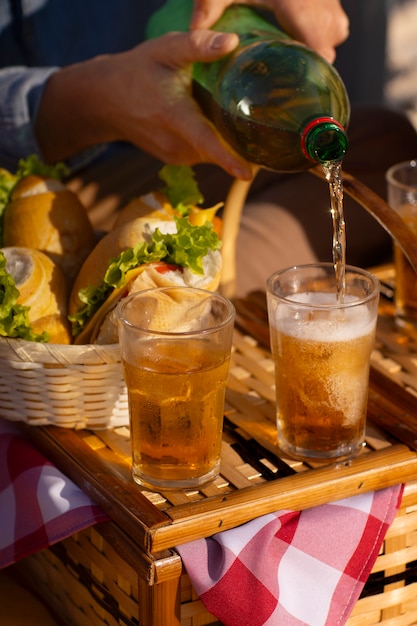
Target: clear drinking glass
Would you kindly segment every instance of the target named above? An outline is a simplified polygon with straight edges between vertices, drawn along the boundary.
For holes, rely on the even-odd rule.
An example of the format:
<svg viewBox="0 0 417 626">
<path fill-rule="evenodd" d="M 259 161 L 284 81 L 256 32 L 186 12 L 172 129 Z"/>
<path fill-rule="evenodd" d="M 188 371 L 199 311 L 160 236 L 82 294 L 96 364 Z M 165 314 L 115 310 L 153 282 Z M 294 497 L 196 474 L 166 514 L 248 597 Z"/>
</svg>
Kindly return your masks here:
<svg viewBox="0 0 417 626">
<path fill-rule="evenodd" d="M 388 204 L 400 215 L 411 231 L 417 236 L 417 160 L 398 163 L 387 170 L 386 175 Z M 396 276 L 395 293 L 395 299 L 396 321 L 400 324 L 417 323 L 417 276 L 413 268 L 398 245 L 394 242 L 394 263 Z"/>
<path fill-rule="evenodd" d="M 372 275 L 362 269 L 346 266 L 346 290 L 342 299 L 337 295 L 334 265 L 328 262 L 289 268 L 275 273 L 267 280 L 267 294 L 271 347 L 275 365 L 277 412 L 278 444 L 282 451 L 295 458 L 308 461 L 329 462 L 350 458 L 359 452 L 364 442 L 370 361 L 370 357 L 374 343 L 379 297 L 379 281 Z"/>
<path fill-rule="evenodd" d="M 231 302 L 217 293 L 189 287 L 171 287 L 146 290 L 125 298 L 118 307 L 120 345 L 123 368 L 128 392 L 133 478 L 139 484 L 151 489 L 161 490 L 198 487 L 216 478 L 219 474 L 225 394 L 230 359 L 235 311 Z"/>
</svg>

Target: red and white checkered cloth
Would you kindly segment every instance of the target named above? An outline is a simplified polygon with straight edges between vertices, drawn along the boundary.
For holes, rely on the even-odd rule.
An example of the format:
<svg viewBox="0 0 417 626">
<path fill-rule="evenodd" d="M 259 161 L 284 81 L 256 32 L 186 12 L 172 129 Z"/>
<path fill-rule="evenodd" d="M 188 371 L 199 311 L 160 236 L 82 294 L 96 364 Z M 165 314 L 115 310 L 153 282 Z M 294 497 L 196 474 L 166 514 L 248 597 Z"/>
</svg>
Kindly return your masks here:
<svg viewBox="0 0 417 626">
<path fill-rule="evenodd" d="M 386 533 L 395 516 L 401 501 L 403 486 L 394 487 L 345 499 L 301 512 L 283 511 L 263 516 L 233 530 L 225 531 L 207 539 L 199 540 L 177 547 L 194 587 L 207 609 L 227 626 L 344 626 L 359 596 L 376 559 Z"/>
<path fill-rule="evenodd" d="M 283 511 L 263 516 L 235 529 L 177 547 L 194 586 L 208 610 L 227 626 L 343 626 L 358 598 L 378 553 L 386 532 L 395 516 L 401 500 L 403 488 L 398 486 L 321 506 L 303 512 Z M 88 497 L 30 444 L 11 423 L 0 419 L 0 567 L 5 567 L 20 559 L 57 542 L 88 526 L 109 519 Z"/>
<path fill-rule="evenodd" d="M 56 543 L 78 531 L 110 518 L 98 507 L 71 481 L 59 471 L 31 444 L 21 436 L 14 425 L 4 420 L 0 420 L 0 568 L 5 567 L 37 551 Z"/>
</svg>

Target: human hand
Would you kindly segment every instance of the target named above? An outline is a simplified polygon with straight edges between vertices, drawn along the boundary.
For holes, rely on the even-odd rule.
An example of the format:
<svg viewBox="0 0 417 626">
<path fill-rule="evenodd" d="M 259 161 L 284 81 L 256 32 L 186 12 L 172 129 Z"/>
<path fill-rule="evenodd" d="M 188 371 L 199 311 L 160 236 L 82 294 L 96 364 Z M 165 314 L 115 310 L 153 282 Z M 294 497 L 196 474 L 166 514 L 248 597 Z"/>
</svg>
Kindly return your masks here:
<svg viewBox="0 0 417 626">
<path fill-rule="evenodd" d="M 192 77 L 191 72 L 192 63 L 212 61 L 224 56 L 236 47 L 239 38 L 233 34 L 221 34 L 206 30 L 196 30 L 188 33 L 170 33 L 162 37 L 145 42 L 130 50 L 119 54 L 102 56 L 58 71 L 50 78 L 45 90 L 36 125 L 38 141 L 47 160 L 62 160 L 92 145 L 117 141 L 128 141 L 167 163 L 191 165 L 202 162 L 216 163 L 233 176 L 249 180 L 252 176 L 252 166 L 235 153 L 217 132 L 213 125 L 203 114 L 191 94 Z"/>
<path fill-rule="evenodd" d="M 268 9 L 274 12 L 279 24 L 286 33 L 297 40 L 303 42 L 332 63 L 336 55 L 335 48 L 347 38 L 349 33 L 349 20 L 341 5 L 339 0 L 194 0 L 194 10 L 191 24 L 192 28 L 209 28 L 217 21 L 228 6 L 235 3 L 246 4 Z"/>
<path fill-rule="evenodd" d="M 209 31 L 196 30 L 191 33 L 171 33 L 159 39 L 146 42 L 126 55 L 122 62 L 118 61 L 116 71 L 119 75 L 116 80 L 120 89 L 115 91 L 118 102 L 114 102 L 114 107 L 118 107 L 124 85 L 129 85 L 131 103 L 135 103 L 135 108 L 127 107 L 128 118 L 119 120 L 119 133 L 154 155 L 169 163 L 186 164 L 193 164 L 197 162 L 210 162 L 219 164 L 231 174 L 249 177 L 250 168 L 241 158 L 234 154 L 204 115 L 191 95 L 191 63 L 198 61 L 213 61 L 231 51 L 238 43 L 237 36 L 219 35 Z M 247 171 L 235 172 L 243 168 Z"/>
</svg>

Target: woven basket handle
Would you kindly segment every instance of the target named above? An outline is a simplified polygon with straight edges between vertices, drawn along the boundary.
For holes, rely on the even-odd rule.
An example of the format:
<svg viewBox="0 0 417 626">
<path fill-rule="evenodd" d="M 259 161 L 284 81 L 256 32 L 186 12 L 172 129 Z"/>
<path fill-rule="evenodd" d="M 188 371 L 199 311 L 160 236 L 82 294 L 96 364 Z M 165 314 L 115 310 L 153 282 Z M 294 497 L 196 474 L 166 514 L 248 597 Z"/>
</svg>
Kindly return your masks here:
<svg viewBox="0 0 417 626">
<path fill-rule="evenodd" d="M 241 214 L 253 180 L 245 181 L 236 178 L 231 185 L 226 199 L 223 211 L 223 242 L 222 249 L 223 267 L 219 290 L 226 298 L 233 298 L 235 294 L 237 267 L 236 269 L 236 254 L 237 238 L 239 230 Z M 253 172 L 255 177 L 259 167 Z"/>
<path fill-rule="evenodd" d="M 343 178 L 344 191 L 355 201 L 372 215 L 402 249 L 413 267 L 417 274 L 417 239 L 415 235 L 406 225 L 397 213 L 379 196 L 365 185 L 344 171 Z M 222 249 L 223 263 L 223 270 L 220 285 L 220 292 L 230 299 L 235 295 L 236 273 L 236 247 L 241 215 L 252 181 L 244 181 L 237 179 L 232 184 L 226 199 L 223 215 L 223 245 Z M 326 181 L 322 167 L 316 167 L 308 170 L 314 175 Z"/>
</svg>

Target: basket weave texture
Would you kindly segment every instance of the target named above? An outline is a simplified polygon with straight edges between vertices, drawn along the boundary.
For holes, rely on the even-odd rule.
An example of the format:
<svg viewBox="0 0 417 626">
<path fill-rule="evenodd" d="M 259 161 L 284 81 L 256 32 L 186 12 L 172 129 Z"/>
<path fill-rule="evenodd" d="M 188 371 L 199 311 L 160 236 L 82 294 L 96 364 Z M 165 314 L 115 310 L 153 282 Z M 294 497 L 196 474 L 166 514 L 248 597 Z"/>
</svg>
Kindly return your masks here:
<svg viewBox="0 0 417 626">
<path fill-rule="evenodd" d="M 89 528 L 48 549 L 37 553 L 14 566 L 20 575 L 32 582 L 36 581 L 36 588 L 48 605 L 57 611 L 65 624 L 73 626 L 94 626 L 111 625 L 138 626 L 138 617 L 144 609 L 140 607 L 138 567 L 133 567 L 122 559 L 109 540 L 102 537 L 98 528 Z M 345 626 L 381 625 L 386 626 L 411 626 L 417 623 L 417 549 L 416 545 L 417 529 L 417 483 L 408 483 L 405 490 L 402 506 L 385 539 L 383 545 L 361 597 L 356 604 Z M 181 626 L 199 626 L 220 624 L 212 614 L 208 613 L 192 587 L 188 576 L 183 572 L 181 579 L 181 601 L 180 620 Z M 154 585 L 155 593 L 162 594 L 161 601 L 163 605 L 164 582 Z M 171 619 L 167 615 L 164 625 L 170 623 Z M 140 623 L 149 626 L 145 617 Z"/>
<path fill-rule="evenodd" d="M 16 339 L 0 338 L 0 413 L 2 417 L 14 421 L 23 421 L 30 425 L 56 425 L 69 428 L 91 428 L 98 429 L 109 428 L 128 424 L 128 412 L 127 393 L 122 372 L 119 345 L 68 345 L 44 344 Z"/>
</svg>

